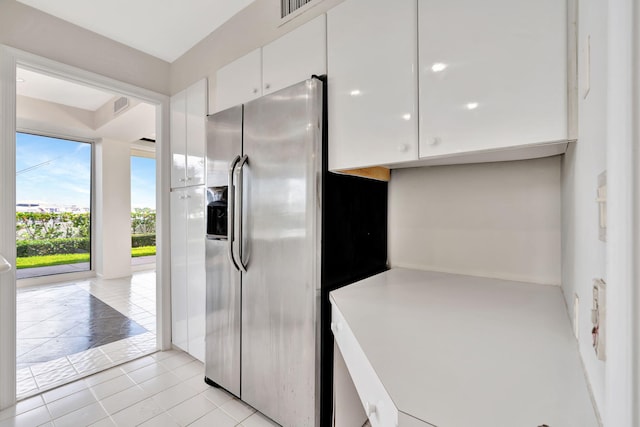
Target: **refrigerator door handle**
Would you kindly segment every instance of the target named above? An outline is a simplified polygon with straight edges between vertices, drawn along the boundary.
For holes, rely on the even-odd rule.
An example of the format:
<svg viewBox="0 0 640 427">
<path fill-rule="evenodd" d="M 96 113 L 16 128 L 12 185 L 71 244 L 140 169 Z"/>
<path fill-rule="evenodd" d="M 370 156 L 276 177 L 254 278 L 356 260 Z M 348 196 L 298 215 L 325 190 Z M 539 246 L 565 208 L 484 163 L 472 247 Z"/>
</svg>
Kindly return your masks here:
<svg viewBox="0 0 640 427">
<path fill-rule="evenodd" d="M 233 245 L 235 238 L 234 229 L 235 219 L 235 203 L 234 199 L 235 195 L 235 186 L 233 181 L 234 177 L 234 171 L 241 158 L 238 154 L 229 164 L 228 177 L 228 183 L 229 187 L 228 190 L 228 222 L 227 226 L 228 234 L 228 256 L 231 263 L 236 270 L 241 271 L 234 257 Z"/>
<path fill-rule="evenodd" d="M 243 167 L 248 161 L 248 156 L 244 154 L 235 168 L 237 175 L 235 190 L 235 201 L 237 205 L 237 214 L 238 220 L 237 233 L 239 242 L 238 246 L 237 261 L 238 268 L 244 273 L 248 272 L 244 263 L 242 257 L 243 226 L 243 220 L 244 216 L 243 207 L 243 193 L 244 189 L 243 184 Z"/>
</svg>

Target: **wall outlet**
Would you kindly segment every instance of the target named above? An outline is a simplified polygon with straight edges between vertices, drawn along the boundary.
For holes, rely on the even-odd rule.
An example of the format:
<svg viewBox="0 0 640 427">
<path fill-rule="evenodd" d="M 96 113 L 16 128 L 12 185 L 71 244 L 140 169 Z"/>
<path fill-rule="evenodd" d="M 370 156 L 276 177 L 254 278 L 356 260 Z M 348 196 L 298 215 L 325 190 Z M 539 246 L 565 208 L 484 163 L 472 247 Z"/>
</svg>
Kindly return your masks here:
<svg viewBox="0 0 640 427">
<path fill-rule="evenodd" d="M 606 359 L 606 305 L 606 284 L 603 279 L 594 279 L 593 290 L 593 305 L 591 318 L 592 318 L 593 327 L 592 331 L 593 339 L 593 347 L 598 360 L 605 361 Z"/>
<path fill-rule="evenodd" d="M 579 298 L 578 293 L 574 294 L 573 311 L 573 324 L 574 334 L 577 340 L 579 341 L 579 326 L 580 322 L 579 321 L 580 318 L 579 313 Z"/>
</svg>

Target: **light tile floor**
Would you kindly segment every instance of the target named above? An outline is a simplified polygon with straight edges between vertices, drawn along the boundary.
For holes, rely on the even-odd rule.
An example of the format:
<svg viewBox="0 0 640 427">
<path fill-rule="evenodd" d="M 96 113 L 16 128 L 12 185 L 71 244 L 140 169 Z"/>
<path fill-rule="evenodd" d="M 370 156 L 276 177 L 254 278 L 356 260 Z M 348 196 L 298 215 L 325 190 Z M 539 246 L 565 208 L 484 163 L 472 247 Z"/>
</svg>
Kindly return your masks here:
<svg viewBox="0 0 640 427">
<path fill-rule="evenodd" d="M 154 271 L 146 271 L 133 274 L 131 278 L 107 280 L 95 278 L 74 282 L 75 286 L 87 291 L 149 331 L 129 338 L 49 361 L 22 368 L 17 371 L 17 394 L 19 399 L 45 391 L 77 379 L 103 370 L 156 351 L 156 312 L 155 297 L 156 287 Z M 37 322 L 29 322 L 23 326 L 33 328 Z M 20 337 L 20 329 L 17 336 Z"/>
<path fill-rule="evenodd" d="M 145 426 L 162 427 L 166 426 L 221 427 L 272 427 L 278 425 L 223 390 L 214 388 L 204 383 L 204 367 L 202 363 L 184 352 L 172 350 L 146 356 L 23 400 L 13 407 L 0 412 L 0 427 L 21 427 L 50 426 L 61 427 L 94 426 L 98 427 L 117 426 Z"/>
</svg>

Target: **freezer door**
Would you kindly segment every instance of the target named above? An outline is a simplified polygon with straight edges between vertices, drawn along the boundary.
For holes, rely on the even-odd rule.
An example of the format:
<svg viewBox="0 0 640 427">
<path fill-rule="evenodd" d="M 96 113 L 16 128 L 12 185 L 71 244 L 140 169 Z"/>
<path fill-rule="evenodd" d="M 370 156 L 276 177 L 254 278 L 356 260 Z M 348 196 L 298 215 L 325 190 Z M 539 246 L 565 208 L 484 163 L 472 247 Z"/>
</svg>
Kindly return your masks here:
<svg viewBox="0 0 640 427">
<path fill-rule="evenodd" d="M 248 272 L 243 274 L 242 399 L 281 425 L 293 427 L 316 426 L 319 403 L 317 361 L 320 272 L 320 197 L 322 150 L 322 81 L 313 79 L 245 104 L 243 153 L 248 156 L 248 162 L 244 167 L 243 209 L 245 219 L 242 254 Z"/>
<path fill-rule="evenodd" d="M 229 240 L 206 238 L 206 331 L 205 372 L 206 378 L 240 397 L 240 345 L 241 323 L 241 279 L 240 272 L 233 268 L 228 257 L 229 249 Z M 228 171 L 230 162 L 242 151 L 242 105 L 210 116 L 207 125 L 207 192 L 209 197 L 213 192 L 213 187 L 220 188 L 228 185 Z"/>
</svg>

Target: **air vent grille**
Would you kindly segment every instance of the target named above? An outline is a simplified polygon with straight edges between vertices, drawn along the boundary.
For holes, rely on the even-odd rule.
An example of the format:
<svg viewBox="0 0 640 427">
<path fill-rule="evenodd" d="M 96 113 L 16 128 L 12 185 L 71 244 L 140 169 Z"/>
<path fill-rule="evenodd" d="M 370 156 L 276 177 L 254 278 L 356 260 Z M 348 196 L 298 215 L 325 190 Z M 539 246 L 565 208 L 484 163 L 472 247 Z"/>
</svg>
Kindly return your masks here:
<svg viewBox="0 0 640 427">
<path fill-rule="evenodd" d="M 289 15 L 307 4 L 312 2 L 314 0 L 281 0 L 281 19 Z"/>
<path fill-rule="evenodd" d="M 129 101 L 127 97 L 121 97 L 115 101 L 114 104 L 114 114 L 118 113 L 124 109 L 129 105 Z"/>
</svg>

